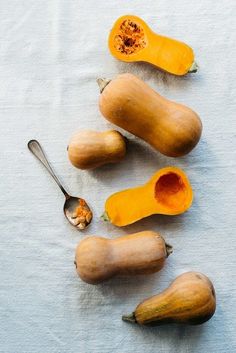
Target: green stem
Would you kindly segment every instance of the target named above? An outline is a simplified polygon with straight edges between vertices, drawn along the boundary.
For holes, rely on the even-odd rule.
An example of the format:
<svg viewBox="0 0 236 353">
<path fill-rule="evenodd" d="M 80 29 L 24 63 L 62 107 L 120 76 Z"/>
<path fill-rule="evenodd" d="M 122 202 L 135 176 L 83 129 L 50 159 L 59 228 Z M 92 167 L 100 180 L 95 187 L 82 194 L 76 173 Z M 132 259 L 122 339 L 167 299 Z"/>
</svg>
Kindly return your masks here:
<svg viewBox="0 0 236 353">
<path fill-rule="evenodd" d="M 106 211 L 102 214 L 101 219 L 106 222 L 110 222 L 109 216 L 108 215 Z"/>
<path fill-rule="evenodd" d="M 98 85 L 100 89 L 100 93 L 102 93 L 105 88 L 110 82 L 111 81 L 110 79 L 102 78 L 98 78 L 97 81 Z"/>
<path fill-rule="evenodd" d="M 199 67 L 197 63 L 194 61 L 191 66 L 188 72 L 189 73 L 196 73 L 197 72 Z"/>
<path fill-rule="evenodd" d="M 166 243 L 165 243 L 167 255 L 167 257 L 173 252 L 173 248 L 170 244 Z"/>
<path fill-rule="evenodd" d="M 122 316 L 122 320 L 125 321 L 132 323 L 137 323 L 135 318 L 135 314 L 133 311 L 133 313 L 128 315 L 124 315 Z"/>
</svg>

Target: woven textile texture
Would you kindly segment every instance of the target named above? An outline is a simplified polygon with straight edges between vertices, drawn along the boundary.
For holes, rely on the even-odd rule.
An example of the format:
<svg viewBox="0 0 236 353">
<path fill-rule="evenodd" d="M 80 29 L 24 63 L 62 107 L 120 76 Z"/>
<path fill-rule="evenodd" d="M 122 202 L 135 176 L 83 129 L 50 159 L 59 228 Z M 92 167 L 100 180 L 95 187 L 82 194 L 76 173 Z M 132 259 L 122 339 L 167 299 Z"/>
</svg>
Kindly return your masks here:
<svg viewBox="0 0 236 353">
<path fill-rule="evenodd" d="M 0 260 L 0 353 L 154 353 L 231 353 L 236 351 L 236 264 L 235 260 L 236 240 L 236 185 L 235 155 L 236 143 L 236 70 L 236 2 L 232 0 L 221 1 L 201 0 L 196 1 L 182 0 L 111 1 L 79 0 L 0 0 L 0 132 Z M 71 133 L 84 128 L 101 130 L 115 128 L 101 116 L 98 107 L 99 91 L 96 82 L 97 77 L 113 77 L 122 72 L 130 72 L 139 76 L 164 96 L 192 107 L 201 116 L 203 123 L 203 135 L 198 147 L 186 157 L 174 159 L 163 156 L 132 135 L 125 133 L 129 140 L 127 157 L 122 163 L 97 169 L 89 172 L 76 170 L 68 161 L 66 149 Z M 77 278 L 73 262 L 76 244 L 87 234 L 113 237 L 146 229 L 157 230 L 175 248 L 161 273 L 148 276 L 131 278 L 117 278 L 97 286 L 87 285 Z M 190 178 L 195 194 L 193 207 L 183 215 L 174 217 L 154 216 L 130 226 L 119 229 L 100 220 L 106 198 L 115 191 L 144 183 L 156 170 L 168 165 L 174 165 L 184 169 Z M 132 311 L 140 301 L 164 289 L 178 274 L 190 270 L 202 271 L 212 279 L 217 293 L 217 310 L 213 319 L 200 327 L 166 326 L 155 328 L 144 328 L 122 322 L 121 315 Z M 110 54 L 107 45 L 108 33 L 117 17 L 128 13 L 142 17 L 155 31 L 184 41 L 193 47 L 200 67 L 199 72 L 185 77 L 174 77 L 145 64 L 128 64 L 116 61 Z M 60 178 L 72 194 L 84 197 L 94 209 L 94 220 L 89 229 L 81 233 L 72 228 L 64 219 L 62 209 L 64 199 L 57 186 L 40 164 L 27 150 L 27 141 L 34 138 L 40 141 Z"/>
</svg>

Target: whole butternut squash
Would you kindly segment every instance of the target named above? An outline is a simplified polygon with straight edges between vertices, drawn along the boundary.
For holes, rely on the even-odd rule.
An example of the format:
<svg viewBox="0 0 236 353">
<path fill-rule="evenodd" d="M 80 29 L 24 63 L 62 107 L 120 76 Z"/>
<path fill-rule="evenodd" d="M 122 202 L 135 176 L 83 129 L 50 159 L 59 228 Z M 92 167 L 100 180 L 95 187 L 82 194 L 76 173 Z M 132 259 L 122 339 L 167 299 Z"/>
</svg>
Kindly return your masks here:
<svg viewBox="0 0 236 353">
<path fill-rule="evenodd" d="M 106 200 L 105 207 L 105 211 L 102 217 L 104 221 L 108 221 L 117 226 L 125 226 L 135 222 L 143 218 L 154 214 L 175 215 L 183 213 L 191 206 L 193 198 L 193 192 L 189 181 L 185 173 L 181 169 L 174 167 L 167 167 L 161 169 L 153 175 L 149 181 L 144 185 L 118 192 L 112 195 Z"/>
<path fill-rule="evenodd" d="M 175 323 L 195 325 L 204 323 L 212 317 L 216 308 L 216 300 L 214 287 L 209 278 L 202 274 L 197 272 L 187 272 L 177 277 L 166 290 L 157 295 L 145 300 L 137 306 L 134 312 L 130 315 L 125 315 L 121 318 L 125 321 L 134 322 L 143 325 L 157 326 L 164 324 Z"/>
<path fill-rule="evenodd" d="M 130 15 L 126 15 L 119 18 L 115 23 L 110 33 L 108 43 L 111 54 L 118 59 L 127 62 L 132 62 L 141 61 L 150 63 L 163 70 L 176 75 L 184 75 L 189 72 L 196 72 L 198 67 L 194 60 L 194 54 L 192 49 L 187 44 L 161 35 L 154 33 L 142 19 L 136 16 Z"/>
<path fill-rule="evenodd" d="M 177 157 L 185 155 L 191 151 L 196 145 L 200 138 L 202 130 L 201 120 L 195 112 L 186 106 L 171 101 L 161 96 L 139 78 L 131 74 L 126 73 L 119 75 L 111 81 L 102 79 L 97 80 L 102 92 L 100 96 L 99 103 L 100 110 L 104 117 L 112 123 L 120 127 L 141 138 L 163 154 L 172 157 Z"/>
<path fill-rule="evenodd" d="M 80 131 L 73 135 L 69 143 L 68 150 L 68 155 L 69 159 L 74 166 L 80 169 L 92 169 L 103 165 L 109 163 L 115 163 L 121 161 L 124 157 L 126 153 L 126 147 L 125 138 L 118 131 L 114 130 L 105 131 L 101 132 L 88 130 Z"/>
<path fill-rule="evenodd" d="M 164 266 L 165 260 L 172 251 L 172 247 L 170 245 L 166 244 L 164 240 L 158 233 L 150 231 L 144 231 L 135 234 L 127 235 L 114 239 L 109 239 L 101 237 L 91 236 L 84 239 L 80 242 L 76 249 L 75 262 L 77 272 L 81 279 L 86 282 L 92 284 L 96 284 L 109 279 L 117 275 L 128 275 L 149 274 L 159 271 Z"/>
</svg>

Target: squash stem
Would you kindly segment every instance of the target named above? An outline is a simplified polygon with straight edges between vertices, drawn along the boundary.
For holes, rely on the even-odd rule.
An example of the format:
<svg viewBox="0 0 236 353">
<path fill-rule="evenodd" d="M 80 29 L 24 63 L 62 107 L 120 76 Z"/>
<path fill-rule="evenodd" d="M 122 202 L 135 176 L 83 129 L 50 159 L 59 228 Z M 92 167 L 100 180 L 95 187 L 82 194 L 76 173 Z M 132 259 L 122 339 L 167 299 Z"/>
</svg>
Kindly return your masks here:
<svg viewBox="0 0 236 353">
<path fill-rule="evenodd" d="M 100 89 L 100 93 L 102 93 L 105 88 L 110 82 L 111 81 L 110 79 L 102 78 L 98 78 L 97 81 L 98 85 Z"/>
<path fill-rule="evenodd" d="M 191 66 L 188 72 L 189 73 L 196 73 L 197 72 L 199 67 L 197 63 L 194 61 Z"/>
<path fill-rule="evenodd" d="M 125 321 L 133 323 L 136 323 L 135 315 L 134 311 L 133 313 L 128 315 L 124 315 L 122 316 L 122 320 Z"/>
<path fill-rule="evenodd" d="M 109 217 L 106 211 L 102 214 L 101 218 L 103 221 L 108 222 L 110 221 Z"/>
<path fill-rule="evenodd" d="M 170 244 L 166 243 L 165 245 L 166 247 L 167 257 L 173 252 L 173 248 Z"/>
</svg>

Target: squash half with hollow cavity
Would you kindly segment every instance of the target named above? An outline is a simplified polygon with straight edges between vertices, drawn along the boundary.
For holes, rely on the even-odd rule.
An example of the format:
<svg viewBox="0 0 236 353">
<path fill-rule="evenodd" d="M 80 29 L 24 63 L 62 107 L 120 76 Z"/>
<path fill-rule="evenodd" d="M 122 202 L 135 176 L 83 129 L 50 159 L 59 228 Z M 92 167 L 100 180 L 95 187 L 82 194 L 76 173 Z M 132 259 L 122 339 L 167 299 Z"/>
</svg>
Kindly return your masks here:
<svg viewBox="0 0 236 353">
<path fill-rule="evenodd" d="M 142 19 L 136 16 L 130 15 L 126 15 L 117 19 L 110 33 L 108 43 L 111 54 L 118 59 L 127 62 L 137 62 L 141 61 L 150 63 L 159 68 L 172 74 L 181 76 L 192 72 L 196 72 L 198 67 L 194 60 L 194 52 L 188 45 L 180 41 L 160 35 L 152 31 Z"/>
<path fill-rule="evenodd" d="M 176 167 L 166 167 L 156 172 L 146 184 L 134 188 L 123 190 L 112 195 L 106 200 L 105 207 L 105 211 L 102 217 L 103 220 L 108 221 L 117 226 L 125 226 L 133 223 L 141 219 L 154 214 L 173 215 L 177 215 L 185 212 L 191 206 L 193 198 L 193 192 L 189 181 L 185 173 L 180 169 Z"/>
</svg>

